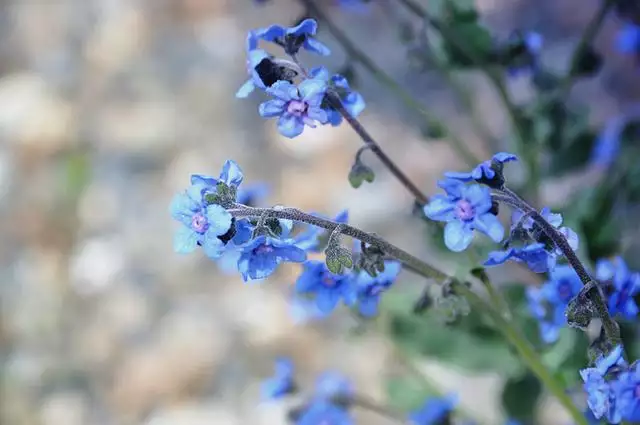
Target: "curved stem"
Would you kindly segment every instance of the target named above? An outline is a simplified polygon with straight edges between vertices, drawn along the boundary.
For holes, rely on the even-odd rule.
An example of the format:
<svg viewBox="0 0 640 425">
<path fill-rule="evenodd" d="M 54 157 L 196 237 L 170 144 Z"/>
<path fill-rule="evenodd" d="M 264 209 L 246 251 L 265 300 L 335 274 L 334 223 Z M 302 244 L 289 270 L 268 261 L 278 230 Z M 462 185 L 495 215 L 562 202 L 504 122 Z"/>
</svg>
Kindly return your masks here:
<svg viewBox="0 0 640 425">
<path fill-rule="evenodd" d="M 405 187 L 415 197 L 416 201 L 422 205 L 426 204 L 430 199 L 423 193 L 385 153 L 380 146 L 366 130 L 357 119 L 348 112 L 336 94 L 328 92 L 327 95 L 331 106 L 337 110 L 344 118 L 359 136 L 362 140 L 389 170 Z"/>
<path fill-rule="evenodd" d="M 325 27 L 331 32 L 335 39 L 339 42 L 350 58 L 361 64 L 378 82 L 386 87 L 392 92 L 409 108 L 419 113 L 423 118 L 426 125 L 431 126 L 440 125 L 440 120 L 434 116 L 417 100 L 405 89 L 400 85 L 387 73 L 375 64 L 370 57 L 363 52 L 359 47 L 349 39 L 346 35 L 313 0 L 299 0 L 307 9 L 310 13 L 323 22 Z M 474 166 L 480 162 L 462 140 L 449 130 L 447 130 L 448 139 L 455 150 L 469 166 Z"/>
<path fill-rule="evenodd" d="M 415 270 L 425 277 L 439 281 L 443 281 L 448 277 L 447 274 L 430 265 L 409 253 L 385 240 L 377 235 L 365 232 L 355 227 L 305 213 L 295 208 L 288 208 L 278 209 L 249 207 L 238 204 L 227 211 L 235 218 L 250 217 L 259 217 L 266 212 L 269 212 L 269 217 L 273 218 L 284 219 L 307 223 L 327 230 L 332 232 L 338 228 L 341 234 L 352 237 L 356 239 L 379 248 L 386 254 L 393 257 L 412 270 Z"/>
<path fill-rule="evenodd" d="M 543 231 L 545 235 L 551 239 L 556 246 L 564 255 L 571 266 L 576 272 L 584 286 L 591 288 L 597 287 L 596 283 L 591 277 L 586 268 L 568 242 L 563 234 L 540 215 L 537 211 L 510 189 L 506 188 L 497 192 L 505 195 L 497 197 L 498 200 L 506 203 L 520 210 L 531 217 L 534 222 Z M 589 292 L 594 295 L 589 298 L 594 302 L 598 314 L 601 319 L 606 335 L 615 346 L 620 342 L 620 333 L 617 325 L 610 315 L 607 308 L 607 304 L 599 290 Z"/>
</svg>

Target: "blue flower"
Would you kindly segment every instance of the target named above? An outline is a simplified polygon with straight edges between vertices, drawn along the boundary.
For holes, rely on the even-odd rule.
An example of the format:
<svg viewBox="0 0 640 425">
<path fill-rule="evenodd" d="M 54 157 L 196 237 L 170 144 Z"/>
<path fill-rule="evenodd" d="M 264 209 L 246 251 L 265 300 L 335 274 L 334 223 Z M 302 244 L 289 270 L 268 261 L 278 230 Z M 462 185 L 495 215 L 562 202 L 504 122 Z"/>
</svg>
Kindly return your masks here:
<svg viewBox="0 0 640 425">
<path fill-rule="evenodd" d="M 597 138 L 591 153 L 591 163 L 597 166 L 606 168 L 614 162 L 618 155 L 620 150 L 621 142 L 620 138 L 622 133 L 626 126 L 627 122 L 626 117 L 615 117 L 606 123 L 604 127 L 597 137 Z"/>
<path fill-rule="evenodd" d="M 262 279 L 271 275 L 276 269 L 279 264 L 284 261 L 300 263 L 306 261 L 306 255 L 305 251 L 297 247 L 289 240 L 282 240 L 264 235 L 260 235 L 245 245 L 238 260 L 238 268 L 245 281 L 250 280 Z"/>
<path fill-rule="evenodd" d="M 321 320 L 328 317 L 329 313 L 324 312 L 319 309 L 315 300 L 295 294 L 289 298 L 290 314 L 295 324 L 304 324 L 310 321 Z"/>
<path fill-rule="evenodd" d="M 545 343 L 551 343 L 556 341 L 559 335 L 559 330 L 566 324 L 565 310 L 569 303 L 579 292 L 582 287 L 582 284 L 578 276 L 570 266 L 558 266 L 550 272 L 550 280 L 546 282 L 539 288 L 528 288 L 526 293 L 530 309 L 533 316 L 539 321 L 541 338 Z"/>
<path fill-rule="evenodd" d="M 444 175 L 449 178 L 466 182 L 475 181 L 493 188 L 501 188 L 504 184 L 504 179 L 502 175 L 502 169 L 504 163 L 518 160 L 516 155 L 504 152 L 501 152 L 494 155 L 492 159 L 481 163 L 470 172 L 466 173 L 462 172 L 446 172 Z"/>
<path fill-rule="evenodd" d="M 311 52 L 324 56 L 330 55 L 330 49 L 313 37 L 317 31 L 317 22 L 313 19 L 305 19 L 298 25 L 294 27 L 286 28 L 279 25 L 273 25 L 267 28 L 259 29 L 254 31 L 256 37 L 263 40 L 275 43 L 283 47 L 288 55 L 296 55 L 301 47 Z"/>
<path fill-rule="evenodd" d="M 193 174 L 191 177 L 191 185 L 203 185 L 206 189 L 206 193 L 216 193 L 217 185 L 221 182 L 228 186 L 237 189 L 243 181 L 243 174 L 241 169 L 235 161 L 231 160 L 227 160 L 224 164 L 218 179 L 210 176 L 198 174 Z"/>
<path fill-rule="evenodd" d="M 197 184 L 192 186 L 183 193 L 177 195 L 172 202 L 170 209 L 173 218 L 183 224 L 176 233 L 174 240 L 174 250 L 179 253 L 189 253 L 195 250 L 197 246 L 202 246 L 207 256 L 211 258 L 217 258 L 224 252 L 226 244 L 232 235 L 232 217 L 221 205 L 205 205 L 204 200 L 205 185 Z"/>
<path fill-rule="evenodd" d="M 320 108 L 327 88 L 326 83 L 318 79 L 307 79 L 297 87 L 287 81 L 278 81 L 266 91 L 276 98 L 263 103 L 259 107 L 259 114 L 264 118 L 279 117 L 277 126 L 280 133 L 285 137 L 294 138 L 302 133 L 305 125 L 315 128 L 315 122 L 326 123 L 328 119 L 326 111 Z"/>
<path fill-rule="evenodd" d="M 523 35 L 518 35 L 518 52 L 517 57 L 513 58 L 512 61 L 507 70 L 510 76 L 515 77 L 522 74 L 533 73 L 537 72 L 540 66 L 540 56 L 543 45 L 543 39 L 542 35 L 536 32 L 529 32 Z"/>
<path fill-rule="evenodd" d="M 511 260 L 525 263 L 534 273 L 543 273 L 553 269 L 556 264 L 556 257 L 555 253 L 547 251 L 544 244 L 540 243 L 534 243 L 520 248 L 512 247 L 505 251 L 494 251 L 488 254 L 488 260 L 483 264 L 490 267 L 504 264 L 506 261 Z"/>
<path fill-rule="evenodd" d="M 447 195 L 437 195 L 432 197 L 430 202 L 424 208 L 424 212 L 427 217 L 434 220 L 447 222 L 444 234 L 445 245 L 454 252 L 461 252 L 469 246 L 473 238 L 473 230 L 478 230 L 487 235 L 496 242 L 500 242 L 504 235 L 504 228 L 496 216 L 491 213 L 492 205 L 491 195 L 488 188 L 478 185 L 467 185 L 454 180 L 446 180 L 440 184 L 447 191 Z"/>
<path fill-rule="evenodd" d="M 640 25 L 630 22 L 625 24 L 618 34 L 616 42 L 616 46 L 618 50 L 622 53 L 632 54 L 636 54 L 640 53 Z"/>
<path fill-rule="evenodd" d="M 271 399 L 278 399 L 285 395 L 290 394 L 295 390 L 294 377 L 294 366 L 290 358 L 278 358 L 275 363 L 275 371 L 274 376 L 264 382 L 262 386 L 262 393 L 264 398 Z"/>
<path fill-rule="evenodd" d="M 259 49 L 248 50 L 246 65 L 247 72 L 250 77 L 236 92 L 236 98 L 246 98 L 257 88 L 264 90 L 271 86 L 278 81 L 287 79 L 289 76 L 282 67 L 278 65 L 273 61 L 272 56 L 263 50 Z M 248 37 L 248 43 L 253 39 L 251 32 Z"/>
<path fill-rule="evenodd" d="M 458 397 L 454 394 L 450 394 L 445 397 L 439 398 L 431 398 L 427 399 L 423 406 L 409 415 L 409 421 L 414 425 L 435 425 L 445 420 L 454 409 L 458 403 Z"/>
<path fill-rule="evenodd" d="M 318 400 L 311 403 L 302 413 L 295 423 L 297 425 L 352 425 L 353 421 L 347 411 L 340 407 L 334 404 L 324 400 Z"/>
<path fill-rule="evenodd" d="M 614 316 L 619 314 L 628 319 L 633 319 L 637 316 L 639 309 L 634 299 L 640 290 L 640 274 L 630 272 L 624 260 L 620 257 L 616 257 L 613 261 L 605 260 L 598 261 L 596 268 L 596 278 L 601 281 L 612 281 L 613 291 L 609 296 L 608 301 L 608 306 L 610 314 Z"/>
<path fill-rule="evenodd" d="M 310 70 L 309 75 L 314 78 L 327 82 L 329 89 L 335 91 L 345 108 L 353 117 L 357 117 L 365 108 L 366 105 L 363 97 L 358 92 L 352 91 L 346 78 L 338 74 L 336 74 L 330 77 L 329 71 L 324 67 L 317 67 Z M 328 116 L 328 121 L 332 126 L 336 126 L 340 125 L 343 119 L 342 115 L 330 105 L 324 101 L 323 106 Z"/>
<path fill-rule="evenodd" d="M 640 370 L 639 363 L 637 361 L 629 368 L 621 372 L 618 376 L 616 380 L 612 382 L 613 391 L 615 399 L 615 411 L 620 414 L 613 419 L 629 421 L 635 423 L 640 417 Z M 613 424 L 618 422 L 611 421 Z"/>
<path fill-rule="evenodd" d="M 244 187 L 238 191 L 237 196 L 237 202 L 244 205 L 249 206 L 255 206 L 259 204 L 259 201 L 266 197 L 269 192 L 269 188 L 267 184 L 263 183 L 255 183 Z"/>
<path fill-rule="evenodd" d="M 304 265 L 304 270 L 297 280 L 295 288 L 297 293 L 314 295 L 316 304 L 320 311 L 327 313 L 331 312 L 337 305 L 341 298 L 347 305 L 351 305 L 356 300 L 352 298 L 353 292 L 350 286 L 352 284 L 350 275 L 340 275 L 334 274 L 328 270 L 325 263 L 320 261 L 307 261 Z"/>
<path fill-rule="evenodd" d="M 520 225 L 523 229 L 527 230 L 534 239 L 539 242 L 544 243 L 548 250 L 552 250 L 557 255 L 562 255 L 562 251 L 543 233 L 530 217 L 522 221 L 523 214 L 520 210 L 515 210 L 512 215 L 512 232 Z M 557 213 L 552 213 L 548 206 L 541 209 L 540 214 L 547 222 L 557 229 L 566 239 L 568 244 L 573 250 L 577 250 L 579 245 L 579 239 L 577 234 L 571 229 L 567 227 L 560 227 L 563 221 L 562 215 Z"/>
<path fill-rule="evenodd" d="M 345 401 L 353 395 L 353 387 L 349 379 L 348 379 L 339 373 L 330 371 L 322 374 L 316 380 L 314 395 L 318 398 L 328 401 L 335 401 L 334 398 L 341 398 L 341 401 Z"/>
<path fill-rule="evenodd" d="M 587 402 L 590 409 L 594 416 L 598 419 L 605 416 L 610 423 L 620 423 L 622 410 L 619 405 L 617 393 L 621 389 L 619 385 L 613 381 L 605 379 L 610 370 L 615 367 L 625 367 L 626 363 L 622 356 L 622 346 L 617 346 L 606 355 L 601 356 L 597 359 L 593 368 L 587 368 L 579 371 L 584 383 L 583 387 L 587 395 Z"/>
<path fill-rule="evenodd" d="M 366 317 L 370 317 L 376 315 L 378 311 L 378 307 L 382 293 L 389 289 L 394 282 L 401 269 L 400 263 L 393 261 L 387 261 L 385 264 L 385 270 L 374 278 L 365 271 L 360 271 L 355 279 L 355 284 L 351 286 L 351 290 L 355 292 L 352 297 L 356 299 L 359 313 Z"/>
</svg>

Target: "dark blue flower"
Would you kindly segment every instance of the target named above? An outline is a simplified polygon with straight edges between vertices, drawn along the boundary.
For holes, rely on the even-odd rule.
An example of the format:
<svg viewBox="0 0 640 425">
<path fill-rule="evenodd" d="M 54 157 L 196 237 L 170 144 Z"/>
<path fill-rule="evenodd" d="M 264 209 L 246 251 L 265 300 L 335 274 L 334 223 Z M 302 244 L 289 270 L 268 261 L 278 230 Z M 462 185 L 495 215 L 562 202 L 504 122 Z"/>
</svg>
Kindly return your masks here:
<svg viewBox="0 0 640 425">
<path fill-rule="evenodd" d="M 307 79 L 297 87 L 287 81 L 279 81 L 266 90 L 275 98 L 261 104 L 259 108 L 259 114 L 264 118 L 279 117 L 277 126 L 279 131 L 283 136 L 291 138 L 298 136 L 303 132 L 304 126 L 315 127 L 315 122 L 326 123 L 328 119 L 326 111 L 320 108 L 327 88 L 326 83 L 318 79 Z"/>
<path fill-rule="evenodd" d="M 526 293 L 530 309 L 533 316 L 539 321 L 541 338 L 545 343 L 551 343 L 556 341 L 559 335 L 559 331 L 566 323 L 565 310 L 569 303 L 579 292 L 582 287 L 582 284 L 576 272 L 569 266 L 558 266 L 550 272 L 550 280 L 546 282 L 539 288 L 529 287 Z"/>
<path fill-rule="evenodd" d="M 580 373 L 584 383 L 583 387 L 587 395 L 587 402 L 590 409 L 594 416 L 599 419 L 605 416 L 610 423 L 619 423 L 622 417 L 617 394 L 620 388 L 614 380 L 605 379 L 612 368 L 622 368 L 626 367 L 626 363 L 622 356 L 622 346 L 617 346 L 609 353 L 598 358 L 595 363 L 595 367 L 583 369 Z"/>
<path fill-rule="evenodd" d="M 414 425 L 435 425 L 445 420 L 451 413 L 458 403 L 458 397 L 454 394 L 450 394 L 445 397 L 439 398 L 431 398 L 427 399 L 423 406 L 409 415 L 409 421 Z"/>
<path fill-rule="evenodd" d="M 315 397 L 329 401 L 335 401 L 334 398 L 340 398 L 343 402 L 353 395 L 353 386 L 349 379 L 339 373 L 330 371 L 322 374 L 317 378 L 315 386 L 315 391 L 314 393 Z"/>
<path fill-rule="evenodd" d="M 297 425 L 352 425 L 353 421 L 348 412 L 342 408 L 330 402 L 321 399 L 311 403 L 302 413 L 295 423 Z"/>
<path fill-rule="evenodd" d="M 622 53 L 631 54 L 636 54 L 640 53 L 640 25 L 633 23 L 629 22 L 624 25 L 622 29 L 620 29 L 616 42 L 616 46 L 618 50 Z"/>
<path fill-rule="evenodd" d="M 548 250 L 553 251 L 557 256 L 562 255 L 562 251 L 554 245 L 550 238 L 547 237 L 539 228 L 529 216 L 523 220 L 524 214 L 519 210 L 515 210 L 512 215 L 512 232 L 520 226 L 523 229 L 527 230 L 534 239 L 539 242 L 544 243 Z M 541 209 L 540 214 L 549 224 L 558 229 L 561 234 L 566 238 L 568 244 L 573 250 L 577 250 L 579 245 L 579 239 L 577 234 L 571 229 L 567 227 L 560 227 L 563 221 L 562 215 L 557 213 L 552 213 L 548 206 Z"/>
<path fill-rule="evenodd" d="M 427 217 L 434 220 L 447 222 L 444 234 L 445 245 L 454 252 L 461 252 L 469 246 L 473 238 L 474 229 L 484 233 L 496 242 L 500 242 L 504 235 L 504 228 L 496 216 L 490 212 L 492 208 L 491 194 L 488 188 L 480 185 L 467 185 L 455 180 L 447 180 L 439 184 L 447 191 L 447 195 L 437 195 L 432 197 L 430 202 L 424 208 L 424 212 Z"/>
<path fill-rule="evenodd" d="M 264 398 L 269 399 L 275 399 L 280 398 L 285 395 L 290 394 L 295 390 L 294 377 L 294 365 L 290 358 L 278 358 L 275 363 L 275 371 L 274 376 L 265 381 L 262 386 L 262 393 Z"/>
<path fill-rule="evenodd" d="M 358 92 L 352 91 L 346 78 L 338 74 L 331 76 L 328 70 L 324 67 L 317 67 L 311 69 L 309 74 L 312 78 L 316 78 L 326 82 L 328 84 L 329 90 L 333 90 L 341 100 L 344 107 L 353 117 L 357 117 L 365 108 L 366 105 L 363 97 Z M 342 115 L 330 105 L 324 101 L 323 106 L 328 116 L 328 121 L 332 126 L 336 126 L 340 125 L 343 119 Z"/>
<path fill-rule="evenodd" d="M 192 186 L 183 193 L 177 195 L 172 202 L 170 209 L 173 218 L 183 224 L 176 233 L 174 240 L 174 250 L 179 253 L 189 253 L 195 250 L 197 246 L 202 246 L 207 256 L 211 258 L 217 258 L 224 252 L 226 243 L 228 239 L 224 237 L 229 234 L 232 228 L 232 217 L 221 205 L 206 205 L 204 201 L 204 194 L 207 187 L 201 184 L 197 184 Z"/>
<path fill-rule="evenodd" d="M 290 55 L 296 55 L 301 48 L 323 56 L 327 56 L 331 53 L 328 47 L 327 47 L 313 37 L 317 31 L 317 22 L 313 19 L 305 19 L 297 26 L 288 28 L 278 25 L 273 25 L 267 28 L 259 29 L 254 31 L 256 37 L 263 40 L 276 43 L 284 48 L 286 53 Z"/>
<path fill-rule="evenodd" d="M 385 264 L 385 270 L 374 278 L 365 271 L 360 271 L 356 277 L 354 285 L 351 286 L 351 290 L 355 293 L 352 296 L 351 301 L 355 299 L 357 302 L 357 307 L 360 314 L 366 317 L 370 317 L 376 315 L 378 311 L 378 307 L 382 293 L 389 289 L 394 282 L 401 269 L 400 263 L 393 261 L 387 261 Z"/>
<path fill-rule="evenodd" d="M 445 172 L 444 175 L 448 178 L 468 182 L 475 181 L 482 184 L 485 184 L 490 187 L 501 188 L 504 184 L 504 179 L 502 175 L 502 169 L 504 163 L 518 160 L 516 155 L 504 152 L 501 152 L 494 155 L 491 160 L 484 161 L 473 169 L 472 171 L 467 173 L 463 172 Z"/>
<path fill-rule="evenodd" d="M 548 252 L 543 243 L 534 243 L 520 247 L 512 247 L 504 251 L 494 251 L 489 253 L 488 258 L 484 265 L 489 267 L 504 264 L 506 261 L 511 260 L 524 263 L 535 273 L 544 273 L 555 268 L 557 258 L 554 252 Z"/>
<path fill-rule="evenodd" d="M 320 261 L 307 261 L 304 265 L 304 270 L 297 280 L 295 288 L 299 294 L 303 294 L 314 295 L 316 304 L 321 312 L 327 313 L 331 312 L 337 305 L 341 298 L 342 300 L 349 305 L 353 303 L 352 296 L 353 292 L 350 286 L 352 284 L 350 275 L 337 275 L 328 270 L 325 263 Z"/>
<path fill-rule="evenodd" d="M 295 262 L 300 263 L 306 261 L 306 255 L 305 251 L 297 247 L 289 240 L 282 240 L 264 235 L 260 235 L 245 245 L 238 260 L 238 268 L 245 281 L 261 279 L 268 277 L 273 273 L 281 262 Z"/>
<path fill-rule="evenodd" d="M 639 309 L 634 299 L 640 290 L 640 273 L 630 272 L 624 260 L 620 257 L 616 257 L 613 261 L 605 260 L 598 261 L 596 268 L 596 278 L 601 281 L 612 281 L 613 291 L 609 296 L 608 301 L 609 312 L 613 316 L 620 315 L 628 319 L 635 319 L 638 314 Z"/>
</svg>

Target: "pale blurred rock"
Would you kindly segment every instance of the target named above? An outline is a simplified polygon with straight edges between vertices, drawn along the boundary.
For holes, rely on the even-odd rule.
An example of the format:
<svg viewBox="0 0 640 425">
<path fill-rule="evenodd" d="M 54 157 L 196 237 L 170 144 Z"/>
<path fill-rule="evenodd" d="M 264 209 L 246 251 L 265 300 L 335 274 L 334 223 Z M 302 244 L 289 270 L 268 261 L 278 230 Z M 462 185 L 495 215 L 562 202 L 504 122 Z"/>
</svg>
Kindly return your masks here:
<svg viewBox="0 0 640 425">
<path fill-rule="evenodd" d="M 86 402 L 84 396 L 80 393 L 75 393 L 70 392 L 66 393 L 55 393 L 46 398 L 42 404 L 40 413 L 42 425 L 57 425 L 61 424 L 68 425 L 83 425 L 87 423 L 88 415 Z"/>
<path fill-rule="evenodd" d="M 120 198 L 116 190 L 112 185 L 105 181 L 97 181 L 89 184 L 84 191 L 81 196 L 78 203 L 78 218 L 83 230 L 87 232 L 100 231 L 108 227 L 116 224 L 122 207 Z"/>
<path fill-rule="evenodd" d="M 27 148 L 31 151 L 47 155 L 57 152 L 73 143 L 76 138 L 76 112 L 71 104 L 60 96 L 38 75 L 25 72 L 6 76 L 0 79 L 0 132 L 10 144 L 15 144 L 22 148 Z"/>
<path fill-rule="evenodd" d="M 85 295 L 90 295 L 102 291 L 120 278 L 126 264 L 120 241 L 115 237 L 97 237 L 83 241 L 79 245 L 75 254 L 70 261 L 70 268 L 71 282 L 76 291 L 80 294 Z"/>
<path fill-rule="evenodd" d="M 16 170 L 10 153 L 7 149 L 0 148 L 0 206 L 3 205 L 9 201 L 8 195 L 14 183 Z"/>
</svg>

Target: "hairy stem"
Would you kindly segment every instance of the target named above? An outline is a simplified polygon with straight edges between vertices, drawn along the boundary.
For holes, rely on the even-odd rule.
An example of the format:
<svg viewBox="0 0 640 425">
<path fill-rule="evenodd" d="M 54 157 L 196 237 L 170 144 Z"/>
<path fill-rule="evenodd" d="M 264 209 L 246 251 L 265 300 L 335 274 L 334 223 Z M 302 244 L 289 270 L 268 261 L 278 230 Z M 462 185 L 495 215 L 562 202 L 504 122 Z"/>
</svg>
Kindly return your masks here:
<svg viewBox="0 0 640 425">
<path fill-rule="evenodd" d="M 430 265 L 409 253 L 374 234 L 368 233 L 349 225 L 334 222 L 334 221 L 311 215 L 294 208 L 273 209 L 249 207 L 237 204 L 234 208 L 228 210 L 231 215 L 237 218 L 248 217 L 259 217 L 267 211 L 270 218 L 286 219 L 309 224 L 325 229 L 332 232 L 339 227 L 339 231 L 344 235 L 349 236 L 379 248 L 386 254 L 393 257 L 412 270 L 416 270 L 422 275 L 431 279 L 441 281 L 447 278 L 447 274 Z"/>
<path fill-rule="evenodd" d="M 315 18 L 323 22 L 325 27 L 331 32 L 334 37 L 341 45 L 348 55 L 349 59 L 356 61 L 372 74 L 372 75 L 378 82 L 386 87 L 395 95 L 409 108 L 419 113 L 422 117 L 426 125 L 430 127 L 441 125 L 440 120 L 433 115 L 417 100 L 405 89 L 400 85 L 387 73 L 375 64 L 371 58 L 365 53 L 354 43 L 349 38 L 316 3 L 314 0 L 299 0 Z M 449 141 L 454 149 L 469 166 L 475 166 L 479 161 L 473 153 L 466 145 L 463 140 L 447 129 L 446 133 Z"/>
<path fill-rule="evenodd" d="M 531 206 L 514 192 L 507 188 L 497 192 L 504 194 L 496 199 L 506 203 L 528 215 L 543 232 L 546 236 L 550 238 L 556 246 L 564 255 L 571 266 L 576 272 L 584 286 L 593 287 L 597 285 L 588 272 L 586 268 L 568 242 L 563 234 L 546 220 Z M 615 346 L 620 342 L 620 333 L 617 325 L 608 312 L 606 300 L 604 300 L 601 292 L 592 290 L 590 298 L 594 303 L 608 338 Z"/>
</svg>

